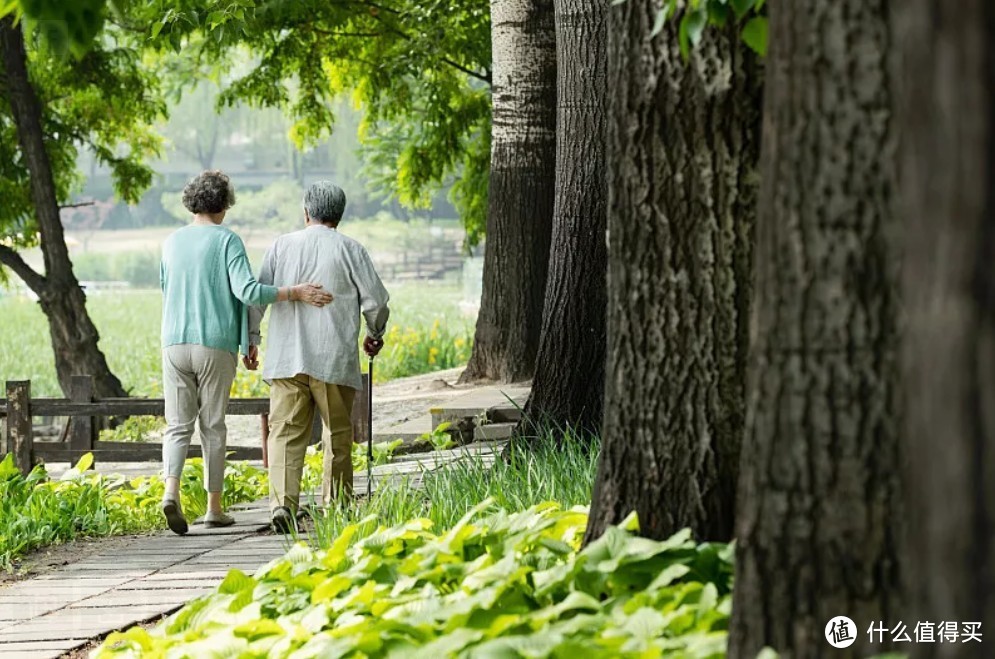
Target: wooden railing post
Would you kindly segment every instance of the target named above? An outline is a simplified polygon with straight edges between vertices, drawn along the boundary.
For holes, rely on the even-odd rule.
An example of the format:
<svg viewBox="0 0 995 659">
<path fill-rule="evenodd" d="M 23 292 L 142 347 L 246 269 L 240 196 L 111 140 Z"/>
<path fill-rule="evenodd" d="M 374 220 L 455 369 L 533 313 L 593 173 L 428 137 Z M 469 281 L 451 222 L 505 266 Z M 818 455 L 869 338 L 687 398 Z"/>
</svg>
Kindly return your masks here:
<svg viewBox="0 0 995 659">
<path fill-rule="evenodd" d="M 33 452 L 32 419 L 30 407 L 30 381 L 8 381 L 6 385 L 7 403 L 7 424 L 6 451 L 14 456 L 14 463 L 26 476 L 33 468 Z"/>
<path fill-rule="evenodd" d="M 96 431 L 95 419 L 91 416 L 73 416 L 70 423 L 70 449 L 71 461 L 75 464 L 85 453 L 93 451 Z M 71 380 L 71 401 L 75 403 L 93 403 L 94 380 L 92 375 L 72 375 Z"/>
</svg>

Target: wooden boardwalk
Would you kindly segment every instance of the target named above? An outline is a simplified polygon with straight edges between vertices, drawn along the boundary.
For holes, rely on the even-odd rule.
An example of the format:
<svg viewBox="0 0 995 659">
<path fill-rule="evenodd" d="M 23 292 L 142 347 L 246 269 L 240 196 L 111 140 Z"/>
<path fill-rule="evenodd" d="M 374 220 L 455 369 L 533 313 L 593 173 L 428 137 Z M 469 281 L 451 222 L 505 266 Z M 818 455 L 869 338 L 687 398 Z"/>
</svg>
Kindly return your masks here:
<svg viewBox="0 0 995 659">
<path fill-rule="evenodd" d="M 193 524 L 190 533 L 181 537 L 168 532 L 133 538 L 125 544 L 37 577 L 0 589 L 0 659 L 38 659 L 59 657 L 72 650 L 86 646 L 94 639 L 172 613 L 194 598 L 215 589 L 230 569 L 237 568 L 250 574 L 273 559 L 282 556 L 293 540 L 269 533 L 269 519 L 266 501 L 232 509 L 238 524 L 226 529 L 209 529 Z M 406 477 L 413 486 L 420 486 L 422 474 L 459 460 L 472 459 L 491 464 L 504 442 L 482 442 L 446 451 L 403 456 L 373 470 L 374 490 L 387 486 Z M 366 471 L 355 474 L 355 490 L 360 496 L 366 492 Z"/>
<path fill-rule="evenodd" d="M 137 537 L 126 544 L 37 577 L 0 590 L 0 657 L 32 659 L 62 656 L 67 651 L 89 644 L 90 639 L 171 613 L 192 599 L 209 591 L 220 583 L 229 569 L 238 568 L 250 573 L 285 552 L 289 541 L 281 536 L 260 534 L 268 528 L 268 512 L 262 502 L 234 510 L 237 525 L 226 529 L 209 529 L 193 524 L 189 535 L 179 536 L 168 533 Z"/>
</svg>

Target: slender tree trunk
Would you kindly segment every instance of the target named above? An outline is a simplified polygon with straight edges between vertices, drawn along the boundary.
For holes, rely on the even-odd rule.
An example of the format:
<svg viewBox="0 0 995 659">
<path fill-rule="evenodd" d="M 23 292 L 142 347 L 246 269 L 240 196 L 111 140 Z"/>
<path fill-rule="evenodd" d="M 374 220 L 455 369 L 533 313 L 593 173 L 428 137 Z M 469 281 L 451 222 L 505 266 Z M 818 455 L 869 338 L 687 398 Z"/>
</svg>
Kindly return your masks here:
<svg viewBox="0 0 995 659">
<path fill-rule="evenodd" d="M 5 80 L 5 91 L 16 126 L 21 152 L 30 174 L 31 193 L 41 238 L 41 246 L 46 272 L 44 278 L 35 273 L 9 249 L 0 254 L 4 263 L 12 268 L 39 297 L 41 306 L 48 319 L 57 373 L 62 391 L 69 396 L 71 375 L 76 374 L 92 374 L 95 378 L 95 394 L 102 397 L 127 395 L 120 382 L 111 372 L 98 345 L 99 335 L 86 310 L 85 297 L 74 274 L 64 238 L 52 169 L 44 144 L 40 104 L 29 79 L 23 35 L 19 26 L 15 26 L 11 17 L 0 19 L 0 52 Z"/>
<path fill-rule="evenodd" d="M 896 218 L 892 206 L 894 181 L 888 0 L 799 0 L 769 4 L 771 47 L 767 67 L 751 363 L 749 377 L 750 415 L 743 453 L 737 532 L 736 584 L 728 656 L 752 658 L 765 645 L 788 657 L 864 657 L 884 648 L 869 642 L 867 630 L 872 622 L 890 624 L 888 632 L 900 620 L 898 429 L 897 380 L 898 371 Z M 857 625 L 846 630 L 858 640 L 846 649 L 836 649 L 825 640 L 827 622 L 843 614 Z"/>
<path fill-rule="evenodd" d="M 686 62 L 679 52 L 676 21 L 669 21 L 660 35 L 650 36 L 660 7 L 656 0 L 630 0 L 613 8 L 609 25 L 609 93 L 608 338 L 603 444 L 587 536 L 589 541 L 636 509 L 643 534 L 660 539 L 688 526 L 699 539 L 728 540 L 732 534 L 739 452 L 744 422 L 744 395 L 753 233 L 757 187 L 762 80 L 759 59 L 741 43 L 735 26 L 707 31 Z"/>
<path fill-rule="evenodd" d="M 546 288 L 542 330 L 532 390 L 525 409 L 526 418 L 536 422 L 575 427 L 594 434 L 601 431 L 605 356 L 607 173 L 606 169 L 607 39 L 608 0 L 555 0 L 557 59 L 557 126 L 556 189 L 550 257 L 550 270 Z"/>
<path fill-rule="evenodd" d="M 461 381 L 483 378 L 512 382 L 531 378 L 539 343 L 548 266 L 555 180 L 556 90 L 556 62 L 553 0 L 492 0 L 493 106 L 491 171 L 482 296 L 471 357 Z"/>
<path fill-rule="evenodd" d="M 901 215 L 906 223 L 903 285 L 907 322 L 902 378 L 905 396 L 905 497 L 911 559 L 908 576 L 910 610 L 906 620 L 961 622 L 981 622 L 982 642 L 919 644 L 911 648 L 913 656 L 963 658 L 992 656 L 991 636 L 995 631 L 995 8 L 986 0 L 952 3 L 935 0 L 908 1 L 894 32 L 904 59 L 901 77 L 905 90 L 895 107 L 901 138 L 899 198 Z"/>
</svg>

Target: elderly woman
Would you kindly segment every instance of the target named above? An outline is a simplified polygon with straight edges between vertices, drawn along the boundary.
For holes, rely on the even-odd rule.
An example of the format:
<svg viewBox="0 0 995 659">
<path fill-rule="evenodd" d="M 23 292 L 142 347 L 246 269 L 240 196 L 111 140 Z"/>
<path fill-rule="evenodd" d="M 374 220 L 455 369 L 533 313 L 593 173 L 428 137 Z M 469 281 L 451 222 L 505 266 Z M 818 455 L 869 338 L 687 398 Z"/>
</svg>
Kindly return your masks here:
<svg viewBox="0 0 995 659">
<path fill-rule="evenodd" d="M 236 371 L 238 350 L 249 357 L 247 305 L 263 305 L 284 301 L 301 301 L 321 308 L 333 298 L 319 286 L 306 283 L 277 288 L 258 283 L 253 276 L 242 240 L 234 233 L 221 225 L 229 208 L 236 202 L 230 178 L 218 171 L 205 171 L 187 184 L 182 194 L 183 205 L 193 214 L 192 223 L 169 236 L 164 245 L 159 277 L 164 297 L 162 322 L 163 382 L 167 428 L 163 443 L 163 460 L 167 486 L 161 507 L 170 529 L 180 535 L 189 529 L 180 504 L 179 483 L 195 423 L 199 419 L 208 503 L 204 524 L 209 527 L 230 526 L 235 521 L 221 509 L 227 433 L 225 418 L 230 389 Z M 255 356 L 245 360 L 246 367 L 255 368 Z"/>
</svg>

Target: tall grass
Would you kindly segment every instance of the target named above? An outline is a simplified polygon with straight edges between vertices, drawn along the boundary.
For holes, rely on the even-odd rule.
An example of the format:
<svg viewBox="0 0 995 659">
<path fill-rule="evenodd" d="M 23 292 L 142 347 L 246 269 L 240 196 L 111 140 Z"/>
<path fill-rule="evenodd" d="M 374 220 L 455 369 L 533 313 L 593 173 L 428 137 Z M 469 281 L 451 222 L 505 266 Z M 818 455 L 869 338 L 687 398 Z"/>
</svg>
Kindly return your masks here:
<svg viewBox="0 0 995 659">
<path fill-rule="evenodd" d="M 318 547 L 327 548 L 347 526 L 374 514 L 378 524 L 391 527 L 415 518 L 428 518 L 436 529 L 452 527 L 468 510 L 490 498 L 489 510 L 521 511 L 542 502 L 553 501 L 565 507 L 590 504 L 600 445 L 598 438 L 577 437 L 558 431 L 550 431 L 510 449 L 508 456 L 494 455 L 492 460 L 486 455 L 466 453 L 459 461 L 421 474 L 422 488 L 417 487 L 412 477 L 400 478 L 376 491 L 370 500 L 357 500 L 353 505 L 312 511 L 316 524 L 310 541 Z"/>
</svg>

